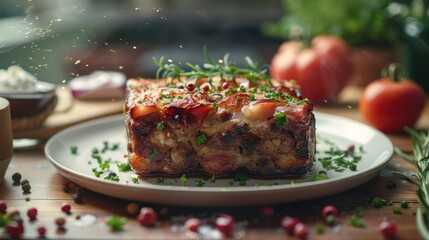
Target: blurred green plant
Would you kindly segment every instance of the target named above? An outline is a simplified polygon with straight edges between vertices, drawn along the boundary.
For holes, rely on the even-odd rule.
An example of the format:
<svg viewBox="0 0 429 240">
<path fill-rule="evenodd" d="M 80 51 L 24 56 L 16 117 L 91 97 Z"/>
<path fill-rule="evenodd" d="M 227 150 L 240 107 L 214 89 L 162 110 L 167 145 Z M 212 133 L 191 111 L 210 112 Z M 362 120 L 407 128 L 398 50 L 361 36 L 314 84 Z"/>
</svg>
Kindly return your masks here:
<svg viewBox="0 0 429 240">
<path fill-rule="evenodd" d="M 367 45 L 380 46 L 392 46 L 403 39 L 403 19 L 408 13 L 408 9 L 406 3 L 400 3 L 389 0 L 293 0 L 283 0 L 283 5 L 286 13 L 277 23 L 264 23 L 262 26 L 263 33 L 271 37 L 284 39 L 299 38 L 311 38 L 317 35 L 324 34 L 329 34 L 339 36 L 353 46 Z"/>
</svg>

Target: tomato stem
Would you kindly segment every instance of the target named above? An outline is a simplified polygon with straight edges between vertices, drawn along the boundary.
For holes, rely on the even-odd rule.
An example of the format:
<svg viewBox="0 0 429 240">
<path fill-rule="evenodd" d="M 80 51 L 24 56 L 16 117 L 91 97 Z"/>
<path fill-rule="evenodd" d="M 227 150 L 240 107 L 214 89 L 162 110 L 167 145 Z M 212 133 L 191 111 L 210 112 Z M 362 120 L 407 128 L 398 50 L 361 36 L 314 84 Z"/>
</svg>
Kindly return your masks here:
<svg viewBox="0 0 429 240">
<path fill-rule="evenodd" d="M 388 65 L 387 71 L 388 72 L 384 71 L 384 77 L 388 77 L 394 81 L 395 82 L 399 82 L 401 78 L 400 73 L 401 73 L 400 68 L 400 64 L 398 63 L 392 63 Z"/>
</svg>

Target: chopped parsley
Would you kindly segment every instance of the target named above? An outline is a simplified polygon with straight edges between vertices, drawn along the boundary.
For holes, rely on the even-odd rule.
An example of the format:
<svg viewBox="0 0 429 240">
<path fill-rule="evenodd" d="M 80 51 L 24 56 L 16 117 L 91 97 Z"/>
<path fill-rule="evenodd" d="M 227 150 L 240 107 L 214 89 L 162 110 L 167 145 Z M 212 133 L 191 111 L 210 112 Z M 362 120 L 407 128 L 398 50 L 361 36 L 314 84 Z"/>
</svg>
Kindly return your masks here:
<svg viewBox="0 0 429 240">
<path fill-rule="evenodd" d="M 357 171 L 357 165 L 359 161 L 360 161 L 362 157 L 353 152 L 348 150 L 349 149 L 344 150 L 340 149 L 337 145 L 330 141 L 319 136 L 317 136 L 317 141 L 323 142 L 329 145 L 329 150 L 321 151 L 325 155 L 317 160 L 321 162 L 323 168 L 328 171 L 332 170 L 336 172 L 343 172 L 346 170 Z"/>
<path fill-rule="evenodd" d="M 76 146 L 71 146 L 70 149 L 71 154 L 72 154 L 76 155 L 78 151 L 78 147 Z"/>
<path fill-rule="evenodd" d="M 114 181 L 119 181 L 119 177 L 115 172 L 111 172 L 103 179 Z"/>
<path fill-rule="evenodd" d="M 397 186 L 393 181 L 389 179 L 387 183 L 386 184 L 387 189 L 393 189 L 397 187 Z"/>
<path fill-rule="evenodd" d="M 363 217 L 364 213 L 364 212 L 363 208 L 359 206 L 355 211 L 356 216 L 361 217 Z"/>
<path fill-rule="evenodd" d="M 101 171 L 97 170 L 96 166 L 95 168 L 92 168 L 92 172 L 93 172 L 95 176 L 99 178 L 100 176 L 100 175 L 104 173 L 104 171 Z"/>
<path fill-rule="evenodd" d="M 201 187 L 204 186 L 205 182 L 203 179 L 195 179 L 196 185 L 197 187 Z"/>
<path fill-rule="evenodd" d="M 32 199 L 30 197 L 26 197 L 25 200 L 26 201 L 28 202 Z"/>
<path fill-rule="evenodd" d="M 372 205 L 377 208 L 380 208 L 384 206 L 392 205 L 392 201 L 388 201 L 384 199 L 379 197 L 375 197 L 372 201 Z"/>
<path fill-rule="evenodd" d="M 396 214 L 401 215 L 402 213 L 400 209 L 398 208 L 393 208 L 392 211 L 395 215 Z"/>
<path fill-rule="evenodd" d="M 402 200 L 400 204 L 402 208 L 409 208 L 408 202 L 405 200 L 403 200 L 403 202 Z"/>
<path fill-rule="evenodd" d="M 156 124 L 156 130 L 161 131 L 165 128 L 164 123 L 162 122 L 160 122 Z"/>
<path fill-rule="evenodd" d="M 154 159 L 158 152 L 158 151 L 156 147 L 155 146 L 152 150 L 152 151 L 149 155 L 149 159 L 152 160 Z"/>
<path fill-rule="evenodd" d="M 215 183 L 216 181 L 216 176 L 214 175 L 212 175 L 210 179 L 211 184 L 212 183 Z"/>
<path fill-rule="evenodd" d="M 131 179 L 133 183 L 137 184 L 139 182 L 137 177 L 132 177 Z"/>
<path fill-rule="evenodd" d="M 317 181 L 329 179 L 328 175 L 325 173 L 320 173 L 313 175 L 311 179 L 311 181 Z"/>
<path fill-rule="evenodd" d="M 243 171 L 237 171 L 234 176 L 234 181 L 240 182 L 239 183 L 239 185 L 242 186 L 246 185 L 247 181 L 248 179 L 249 181 L 249 178 L 245 172 Z"/>
<path fill-rule="evenodd" d="M 159 179 L 158 177 L 156 181 L 158 182 L 156 183 L 160 183 L 160 184 L 165 182 L 165 178 L 159 177 Z"/>
<path fill-rule="evenodd" d="M 349 219 L 349 221 L 348 221 L 351 226 L 358 228 L 363 228 L 365 227 L 365 223 L 363 219 L 355 215 L 352 215 Z"/>
<path fill-rule="evenodd" d="M 119 172 L 124 172 L 131 171 L 132 169 L 130 164 L 128 163 L 130 162 L 127 162 L 123 163 L 118 163 L 117 165 Z"/>
<path fill-rule="evenodd" d="M 196 145 L 199 146 L 207 143 L 207 137 L 203 134 L 201 134 L 197 136 L 196 141 Z"/>
<path fill-rule="evenodd" d="M 105 161 L 99 165 L 100 169 L 102 170 L 106 170 L 110 169 L 110 165 L 108 161 Z"/>
<path fill-rule="evenodd" d="M 288 120 L 285 114 L 283 113 L 277 113 L 274 117 L 276 120 L 276 125 L 281 127 L 287 124 L 288 122 Z"/>
<path fill-rule="evenodd" d="M 111 216 L 106 220 L 106 224 L 110 227 L 111 231 L 122 231 L 125 224 L 126 224 L 127 220 L 127 218 L 123 217 Z"/>
<path fill-rule="evenodd" d="M 187 182 L 187 178 L 185 174 L 184 174 L 180 177 L 180 181 L 183 183 L 186 183 Z"/>
<path fill-rule="evenodd" d="M 319 224 L 320 225 L 316 225 L 315 228 L 316 233 L 321 234 L 323 234 L 325 231 L 324 226 Z"/>
</svg>

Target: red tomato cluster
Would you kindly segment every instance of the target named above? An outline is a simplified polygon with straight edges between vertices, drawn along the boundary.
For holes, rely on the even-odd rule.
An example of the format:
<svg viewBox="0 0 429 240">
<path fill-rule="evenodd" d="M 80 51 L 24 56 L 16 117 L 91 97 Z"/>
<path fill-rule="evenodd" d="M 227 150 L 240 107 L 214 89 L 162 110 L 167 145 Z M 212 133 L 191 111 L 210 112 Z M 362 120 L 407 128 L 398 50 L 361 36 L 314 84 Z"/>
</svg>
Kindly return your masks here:
<svg viewBox="0 0 429 240">
<path fill-rule="evenodd" d="M 314 103 L 322 103 L 335 100 L 336 96 L 349 80 L 352 73 L 352 62 L 347 44 L 338 37 L 330 36 L 317 36 L 311 42 L 311 47 L 307 48 L 303 42 L 299 41 L 289 41 L 280 46 L 278 51 L 273 58 L 271 62 L 271 69 L 270 73 L 273 78 L 287 80 L 295 80 L 300 85 L 303 97 L 309 98 Z"/>
</svg>

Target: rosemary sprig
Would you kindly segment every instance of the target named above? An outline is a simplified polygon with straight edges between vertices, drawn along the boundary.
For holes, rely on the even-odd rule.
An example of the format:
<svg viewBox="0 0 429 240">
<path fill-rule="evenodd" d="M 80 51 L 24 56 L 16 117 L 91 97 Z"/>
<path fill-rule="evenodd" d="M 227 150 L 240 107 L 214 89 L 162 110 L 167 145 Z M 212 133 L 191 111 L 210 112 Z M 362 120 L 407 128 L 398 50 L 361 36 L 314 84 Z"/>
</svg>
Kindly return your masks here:
<svg viewBox="0 0 429 240">
<path fill-rule="evenodd" d="M 417 209 L 416 217 L 417 227 L 419 232 L 424 239 L 429 239 L 429 231 L 428 227 L 429 219 L 429 184 L 428 180 L 429 168 L 429 131 L 426 133 L 422 132 L 418 132 L 411 128 L 404 129 L 409 133 L 412 139 L 413 145 L 413 155 L 405 153 L 398 148 L 395 148 L 396 153 L 417 166 L 418 172 L 411 175 L 411 176 L 404 173 L 396 172 L 392 172 L 401 178 L 410 182 L 417 186 L 416 192 L 418 199 L 424 210 L 422 213 L 421 208 Z"/>
<path fill-rule="evenodd" d="M 198 79 L 205 78 L 213 88 L 212 81 L 214 77 L 218 77 L 222 80 L 231 80 L 237 87 L 238 85 L 236 79 L 240 77 L 246 78 L 250 81 L 255 82 L 255 81 L 264 80 L 270 85 L 271 85 L 270 77 L 268 73 L 268 67 L 260 68 L 259 64 L 255 62 L 249 57 L 244 57 L 244 68 L 237 67 L 236 63 L 229 60 L 229 53 L 225 54 L 222 60 L 217 63 L 209 56 L 207 47 L 204 47 L 204 56 L 207 62 L 202 65 L 204 66 L 195 65 L 187 62 L 186 65 L 192 70 L 187 71 L 175 64 L 171 63 L 164 63 L 164 56 L 159 59 L 153 58 L 154 63 L 158 68 L 156 74 L 156 79 L 169 79 L 172 84 L 174 79 L 181 81 L 184 79 L 186 83 L 191 80 L 195 80 L 196 83 Z"/>
</svg>

